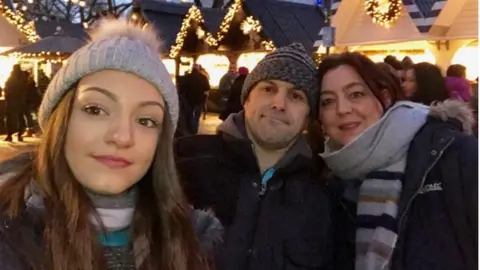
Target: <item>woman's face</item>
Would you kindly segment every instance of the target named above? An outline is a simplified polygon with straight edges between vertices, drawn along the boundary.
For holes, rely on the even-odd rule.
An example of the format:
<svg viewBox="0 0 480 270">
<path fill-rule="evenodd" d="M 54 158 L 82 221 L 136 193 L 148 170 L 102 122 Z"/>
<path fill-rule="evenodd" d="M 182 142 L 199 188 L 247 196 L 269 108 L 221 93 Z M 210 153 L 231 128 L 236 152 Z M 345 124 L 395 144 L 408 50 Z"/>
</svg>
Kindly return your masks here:
<svg viewBox="0 0 480 270">
<path fill-rule="evenodd" d="M 347 65 L 343 65 L 327 72 L 323 78 L 321 88 L 319 112 L 319 119 L 322 125 L 323 130 L 330 139 L 336 144 L 340 146 L 344 146 L 352 141 L 381 118 L 384 112 L 382 105 L 355 70 L 351 67 Z"/>
<path fill-rule="evenodd" d="M 164 117 L 165 102 L 154 86 L 138 76 L 120 71 L 110 70 L 103 70 L 87 76 L 80 80 L 75 96 L 72 114 L 70 118 L 66 137 L 65 154 L 68 163 L 76 179 L 86 188 L 96 193 L 110 195 L 123 193 L 139 181 L 146 173 L 153 161 Z"/>
<path fill-rule="evenodd" d="M 405 73 L 405 78 L 402 84 L 403 90 L 406 97 L 409 98 L 417 91 L 417 86 L 416 79 L 414 71 L 414 69 L 408 69 Z"/>
</svg>

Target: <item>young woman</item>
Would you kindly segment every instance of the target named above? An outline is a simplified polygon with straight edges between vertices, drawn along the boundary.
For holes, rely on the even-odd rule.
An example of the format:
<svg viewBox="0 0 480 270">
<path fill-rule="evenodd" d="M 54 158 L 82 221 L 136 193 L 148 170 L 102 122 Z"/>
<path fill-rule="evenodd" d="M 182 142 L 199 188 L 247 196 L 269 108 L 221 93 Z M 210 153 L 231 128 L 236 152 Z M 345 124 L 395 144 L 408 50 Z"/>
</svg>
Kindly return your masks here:
<svg viewBox="0 0 480 270">
<path fill-rule="evenodd" d="M 424 62 L 415 64 L 410 68 L 405 71 L 405 79 L 402 84 L 404 93 L 408 100 L 430 106 L 433 102 L 442 101 L 451 98 L 451 92 L 446 85 L 445 80 L 440 69 L 436 66 L 429 63 Z"/>
<path fill-rule="evenodd" d="M 332 269 L 380 270 L 387 269 L 474 269 L 477 264 L 477 227 L 478 143 L 476 138 L 470 134 L 473 121 L 471 112 L 464 103 L 450 100 L 431 107 L 406 101 L 400 101 L 402 94 L 399 85 L 386 73 L 365 56 L 354 53 L 346 53 L 327 58 L 319 65 L 318 72 L 321 92 L 318 119 L 327 138 L 324 152 L 320 154 L 336 179 L 331 185 L 338 207 L 335 213 L 335 236 L 333 251 L 335 257 Z"/>
<path fill-rule="evenodd" d="M 0 269 L 26 270 L 47 269 L 57 270 L 140 269 L 156 270 L 161 269 L 195 270 L 204 268 L 204 257 L 191 220 L 202 223 L 202 228 L 195 228 L 199 233 L 208 232 L 208 235 L 200 235 L 204 247 L 212 247 L 218 234 L 218 223 L 205 214 L 191 212 L 186 202 L 177 178 L 173 160 L 172 140 L 178 117 L 178 97 L 175 87 L 158 55 L 159 45 L 155 32 L 131 24 L 125 21 L 105 21 L 93 34 L 90 42 L 73 54 L 52 80 L 47 89 L 39 111 L 39 123 L 44 134 L 38 144 L 2 164 L 0 170 L 2 177 L 0 188 Z"/>
</svg>

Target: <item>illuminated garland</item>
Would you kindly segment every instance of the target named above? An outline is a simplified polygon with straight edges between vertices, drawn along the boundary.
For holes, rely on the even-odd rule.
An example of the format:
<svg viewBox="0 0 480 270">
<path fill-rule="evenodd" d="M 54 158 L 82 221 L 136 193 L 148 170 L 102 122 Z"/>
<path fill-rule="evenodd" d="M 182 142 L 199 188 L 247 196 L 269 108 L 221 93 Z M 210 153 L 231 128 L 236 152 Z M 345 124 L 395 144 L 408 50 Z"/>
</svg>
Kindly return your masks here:
<svg viewBox="0 0 480 270">
<path fill-rule="evenodd" d="M 383 0 L 389 2 L 385 4 L 386 8 L 382 7 L 381 0 L 366 0 L 365 5 L 366 13 L 371 17 L 373 22 L 389 29 L 393 23 L 397 20 L 401 13 L 402 0 Z"/>
<path fill-rule="evenodd" d="M 231 6 L 229 8 L 223 20 L 222 21 L 219 32 L 217 34 L 217 39 L 216 37 L 217 42 L 220 42 L 225 36 L 229 30 L 231 23 L 239 9 L 242 7 L 242 0 L 235 0 Z"/>
<path fill-rule="evenodd" d="M 15 58 L 23 60 L 39 60 L 44 61 L 50 63 L 62 63 L 66 58 L 67 60 L 67 56 L 63 55 L 59 52 L 44 52 L 46 51 L 39 53 L 22 53 L 16 52 L 9 54 L 9 56 Z"/>
<path fill-rule="evenodd" d="M 204 23 L 204 20 L 200 10 L 193 4 L 189 9 L 187 13 L 186 17 L 183 21 L 179 32 L 177 35 L 174 46 L 172 45 L 169 56 L 172 58 L 176 58 L 179 54 L 182 48 L 189 29 L 193 22 L 195 22 L 198 24 Z M 213 46 L 217 46 L 218 44 L 217 40 L 209 33 L 207 31 L 204 36 L 205 41 L 208 45 Z"/>
<path fill-rule="evenodd" d="M 276 49 L 275 45 L 274 45 L 273 41 L 262 41 L 261 43 L 264 48 L 268 51 L 272 51 Z"/>
<path fill-rule="evenodd" d="M 210 33 L 198 26 L 195 32 L 199 39 L 203 39 L 210 46 L 218 46 L 228 32 L 235 15 L 242 6 L 242 0 L 235 0 L 228 10 L 222 21 L 219 31 L 216 38 Z M 171 47 L 169 55 L 171 59 L 178 57 L 182 48 L 189 29 L 195 21 L 197 24 L 204 24 L 204 19 L 200 9 L 194 5 L 192 5 L 187 12 L 186 16 L 182 23 L 180 30 L 176 37 L 175 44 Z M 245 19 L 241 24 L 241 28 L 244 33 L 247 34 L 251 31 L 260 32 L 262 28 L 259 21 L 255 20 L 250 16 Z M 268 51 L 276 50 L 272 41 L 262 41 L 262 46 Z"/>
<path fill-rule="evenodd" d="M 23 13 L 18 12 L 16 13 L 11 10 L 7 6 L 0 4 L 0 14 L 4 16 L 7 21 L 14 26 L 22 33 L 23 33 L 30 42 L 34 42 L 40 39 L 40 38 L 36 32 L 34 23 L 33 21 L 27 22 L 22 14 Z"/>
</svg>

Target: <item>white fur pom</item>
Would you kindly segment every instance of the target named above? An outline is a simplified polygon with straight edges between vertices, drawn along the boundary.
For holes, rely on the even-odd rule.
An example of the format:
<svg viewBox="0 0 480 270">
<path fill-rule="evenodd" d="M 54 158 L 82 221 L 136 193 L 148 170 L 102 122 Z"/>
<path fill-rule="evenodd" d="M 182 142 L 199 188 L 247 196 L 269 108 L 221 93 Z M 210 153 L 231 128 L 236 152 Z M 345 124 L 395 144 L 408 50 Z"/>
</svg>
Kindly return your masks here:
<svg viewBox="0 0 480 270">
<path fill-rule="evenodd" d="M 142 42 L 146 44 L 152 51 L 157 52 L 161 49 L 162 43 L 158 38 L 156 31 L 149 25 L 143 27 L 138 24 L 131 22 L 126 19 L 106 19 L 101 21 L 97 27 L 90 33 L 91 41 L 93 42 L 99 40 L 118 37 L 126 37 L 132 40 L 137 40 Z"/>
</svg>

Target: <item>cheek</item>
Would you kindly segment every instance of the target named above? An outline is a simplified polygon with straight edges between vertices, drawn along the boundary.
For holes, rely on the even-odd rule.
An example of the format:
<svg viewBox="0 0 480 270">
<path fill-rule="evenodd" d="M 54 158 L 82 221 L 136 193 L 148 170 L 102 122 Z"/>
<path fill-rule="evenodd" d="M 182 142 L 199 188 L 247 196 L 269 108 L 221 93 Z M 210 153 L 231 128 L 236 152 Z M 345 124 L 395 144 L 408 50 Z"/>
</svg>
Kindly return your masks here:
<svg viewBox="0 0 480 270">
<path fill-rule="evenodd" d="M 379 101 L 375 99 L 376 100 L 371 100 L 371 102 L 369 102 L 368 106 L 364 106 L 365 109 L 363 114 L 368 121 L 369 126 L 375 123 L 383 116 L 384 112 L 382 105 Z"/>
<path fill-rule="evenodd" d="M 333 108 L 323 108 L 325 109 L 321 109 L 319 113 L 319 120 L 324 130 L 324 131 L 330 128 L 334 125 L 337 120 L 336 119 L 336 114 Z"/>
<path fill-rule="evenodd" d="M 137 132 L 136 137 L 136 143 L 134 147 L 135 152 L 137 157 L 139 166 L 143 168 L 149 168 L 154 158 L 157 147 L 157 143 L 159 142 L 158 137 L 158 133 L 151 130 L 142 130 Z"/>
</svg>

